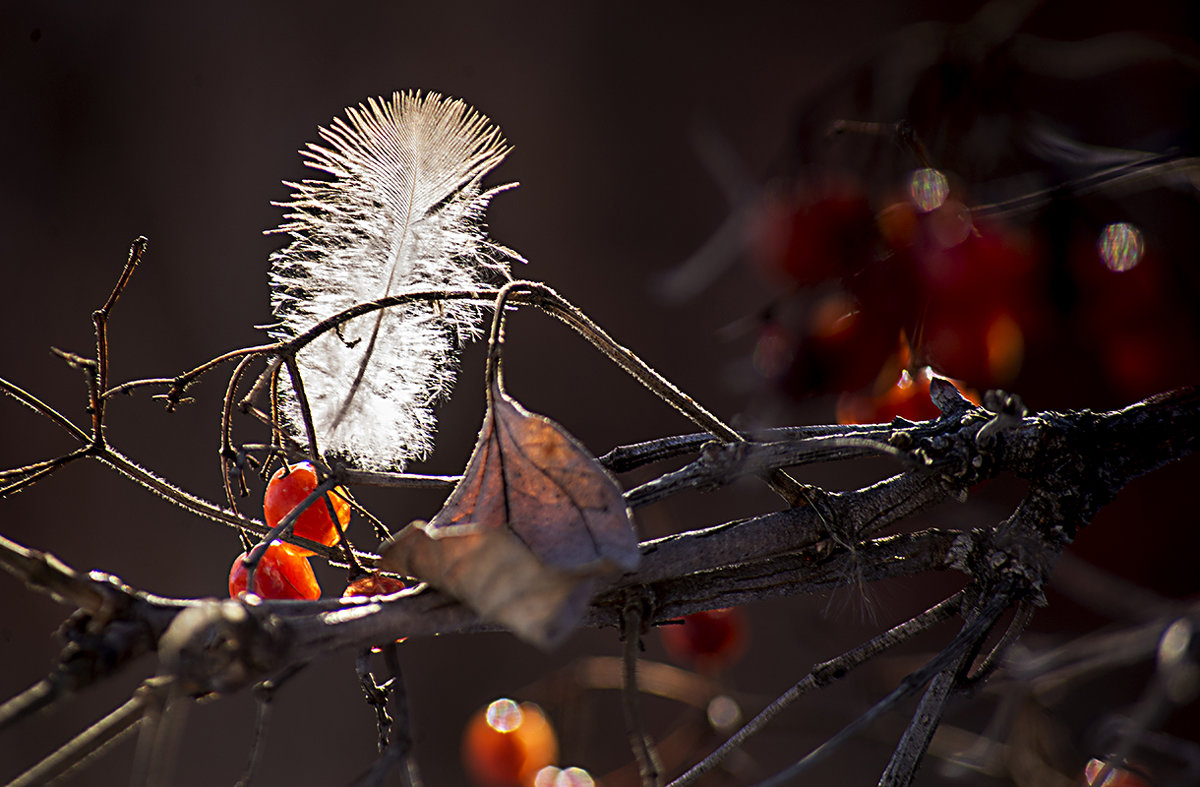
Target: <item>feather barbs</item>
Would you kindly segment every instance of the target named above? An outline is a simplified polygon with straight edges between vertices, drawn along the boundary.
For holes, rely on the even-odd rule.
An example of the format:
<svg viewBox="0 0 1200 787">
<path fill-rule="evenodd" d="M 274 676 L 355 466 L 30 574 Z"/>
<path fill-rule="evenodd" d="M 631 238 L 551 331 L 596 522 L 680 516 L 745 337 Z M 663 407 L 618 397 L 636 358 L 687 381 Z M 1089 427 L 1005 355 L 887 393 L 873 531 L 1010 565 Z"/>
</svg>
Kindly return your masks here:
<svg viewBox="0 0 1200 787">
<path fill-rule="evenodd" d="M 318 131 L 323 144 L 310 143 L 302 153 L 307 165 L 331 177 L 294 182 L 283 225 L 271 232 L 290 234 L 292 243 L 271 257 L 272 308 L 279 321 L 271 335 L 285 340 L 356 304 L 416 290 L 477 288 L 509 279 L 509 262 L 520 257 L 488 239 L 482 217 L 497 188 L 483 192 L 480 181 L 510 152 L 497 127 L 461 101 L 432 93 L 396 93 L 389 99 L 370 99 Z M 482 332 L 482 309 L 473 303 L 419 301 L 356 318 L 309 344 L 296 356 L 320 446 L 354 465 L 372 469 L 399 469 L 432 448 L 433 406 L 451 391 L 460 345 Z M 298 404 L 289 397 L 284 404 L 285 417 L 294 428 L 301 423 Z"/>
<path fill-rule="evenodd" d="M 340 178 L 352 173 L 370 173 L 382 190 L 390 192 L 396 203 L 416 207 L 431 206 L 446 195 L 480 178 L 500 163 L 510 150 L 499 130 L 485 117 L 460 100 L 443 98 L 437 93 L 422 94 L 418 93 L 395 93 L 390 101 L 372 98 L 358 107 L 345 110 L 349 121 L 339 118 L 317 132 L 331 147 L 310 143 L 302 153 L 310 166 Z"/>
</svg>

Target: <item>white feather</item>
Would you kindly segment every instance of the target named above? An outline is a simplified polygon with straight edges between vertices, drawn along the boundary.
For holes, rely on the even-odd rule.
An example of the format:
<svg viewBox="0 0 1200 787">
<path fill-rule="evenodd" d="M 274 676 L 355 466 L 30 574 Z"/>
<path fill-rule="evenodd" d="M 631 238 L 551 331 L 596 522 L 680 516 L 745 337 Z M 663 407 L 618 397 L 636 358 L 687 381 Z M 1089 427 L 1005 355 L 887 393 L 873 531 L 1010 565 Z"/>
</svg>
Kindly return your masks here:
<svg viewBox="0 0 1200 787">
<path fill-rule="evenodd" d="M 306 164 L 333 177 L 287 185 L 294 189 L 284 224 L 270 232 L 290 234 L 292 243 L 270 257 L 271 305 L 279 324 L 270 331 L 275 338 L 286 339 L 356 304 L 413 290 L 471 288 L 509 278 L 508 261 L 520 257 L 487 239 L 482 217 L 495 190 L 481 192 L 481 179 L 510 151 L 496 127 L 462 102 L 435 94 L 397 93 L 390 99 L 371 99 L 318 131 L 326 146 L 307 144 Z M 360 317 L 314 341 L 299 353 L 297 360 L 321 449 L 365 469 L 401 468 L 431 451 L 435 426 L 434 405 L 452 389 L 460 345 L 482 332 L 481 308 L 459 301 L 413 303 Z M 295 397 L 286 396 L 284 416 L 294 429 L 302 423 Z"/>
</svg>

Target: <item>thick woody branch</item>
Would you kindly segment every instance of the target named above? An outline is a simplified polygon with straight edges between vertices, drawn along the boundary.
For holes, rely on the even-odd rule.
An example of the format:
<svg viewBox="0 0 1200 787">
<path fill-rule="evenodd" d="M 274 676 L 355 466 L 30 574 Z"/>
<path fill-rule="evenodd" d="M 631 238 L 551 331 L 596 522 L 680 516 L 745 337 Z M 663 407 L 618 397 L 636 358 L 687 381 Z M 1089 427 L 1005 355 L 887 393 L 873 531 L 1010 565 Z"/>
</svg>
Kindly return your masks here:
<svg viewBox="0 0 1200 787">
<path fill-rule="evenodd" d="M 976 580 L 975 587 L 1008 587 L 1005 602 L 1037 597 L 1063 547 L 1128 480 L 1196 449 L 1200 399 L 1193 390 L 1153 398 L 1113 413 L 999 414 L 951 401 L 944 418 L 922 424 L 894 423 L 885 444 L 903 452 L 914 468 L 859 490 L 828 495 L 824 511 L 803 507 L 670 536 L 643 544 L 639 570 L 615 579 L 595 599 L 581 625 L 620 625 L 626 590 L 637 585 L 650 604 L 646 622 L 657 622 L 698 610 L 919 572 L 954 569 Z M 132 590 L 103 574 L 80 575 L 48 556 L 0 541 L 0 563 L 30 583 L 85 611 L 83 631 L 117 638 L 129 655 L 155 647 L 190 695 L 231 692 L 337 649 L 358 648 L 404 636 L 495 629 L 452 598 L 424 586 L 382 598 L 258 603 L 161 599 Z M 970 486 L 1005 471 L 1031 479 L 1029 494 L 1009 519 L 994 528 L 879 536 L 890 525 L 941 502 L 962 500 Z M 907 696 L 944 669 L 954 668 L 965 648 L 956 646 L 904 687 Z M 812 447 L 810 431 L 793 454 L 752 445 L 739 450 L 780 462 L 803 456 Z M 855 440 L 851 449 L 874 448 L 856 442 L 877 439 L 858 429 L 830 433 Z M 698 471 L 673 493 L 710 483 L 715 475 Z M 987 622 L 970 628 L 985 631 L 999 614 L 988 601 Z M 79 650 L 97 652 L 99 645 L 80 635 Z M 68 692 L 100 674 L 69 684 Z M 967 599 L 980 610 L 984 599 Z"/>
</svg>

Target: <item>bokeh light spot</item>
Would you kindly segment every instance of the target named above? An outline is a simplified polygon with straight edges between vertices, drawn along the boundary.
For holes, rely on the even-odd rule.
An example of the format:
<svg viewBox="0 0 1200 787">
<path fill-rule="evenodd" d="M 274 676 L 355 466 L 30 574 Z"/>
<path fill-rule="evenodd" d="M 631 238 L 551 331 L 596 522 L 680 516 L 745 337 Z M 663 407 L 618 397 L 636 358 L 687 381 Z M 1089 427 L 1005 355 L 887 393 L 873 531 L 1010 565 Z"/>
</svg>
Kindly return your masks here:
<svg viewBox="0 0 1200 787">
<path fill-rule="evenodd" d="M 725 695 L 718 695 L 711 700 L 707 707 L 707 716 L 710 724 L 715 730 L 723 732 L 731 729 L 741 722 L 742 715 L 738 703 L 730 697 Z"/>
<path fill-rule="evenodd" d="M 1107 268 L 1114 272 L 1125 272 L 1136 266 L 1142 257 L 1144 250 L 1144 241 L 1141 231 L 1132 224 L 1121 222 L 1107 225 L 1101 232 L 1097 245 L 1100 257 Z"/>
<path fill-rule="evenodd" d="M 586 770 L 578 767 L 569 767 L 564 770 L 552 765 L 544 767 L 535 776 L 534 787 L 594 787 L 595 781 Z"/>
<path fill-rule="evenodd" d="M 518 704 L 511 699 L 503 698 L 491 703 L 487 708 L 486 719 L 489 726 L 499 732 L 506 733 L 511 732 L 519 727 L 523 720 L 523 713 Z"/>
<path fill-rule="evenodd" d="M 943 205 L 930 214 L 930 231 L 935 241 L 943 248 L 949 248 L 959 245 L 970 237 L 974 228 L 972 219 L 969 209 L 958 200 L 947 200 Z"/>
<path fill-rule="evenodd" d="M 924 168 L 915 171 L 911 177 L 909 187 L 910 196 L 914 205 L 922 212 L 930 212 L 942 206 L 949 194 L 949 186 L 947 178 L 938 169 Z"/>
</svg>

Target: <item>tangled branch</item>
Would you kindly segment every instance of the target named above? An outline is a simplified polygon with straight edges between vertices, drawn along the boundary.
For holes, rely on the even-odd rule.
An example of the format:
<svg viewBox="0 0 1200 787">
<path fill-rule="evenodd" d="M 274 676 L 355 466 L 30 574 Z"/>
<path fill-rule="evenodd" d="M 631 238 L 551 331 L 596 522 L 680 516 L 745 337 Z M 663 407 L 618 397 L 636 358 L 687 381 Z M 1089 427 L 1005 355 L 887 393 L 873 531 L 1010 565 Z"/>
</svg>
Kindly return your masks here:
<svg viewBox="0 0 1200 787">
<path fill-rule="evenodd" d="M 909 785 L 953 694 L 984 681 L 1020 634 L 1066 546 L 1130 480 L 1193 452 L 1200 437 L 1200 393 L 1190 388 L 1156 396 L 1118 410 L 1028 413 L 1018 398 L 992 392 L 981 407 L 963 398 L 951 384 L 935 379 L 930 390 L 942 417 L 917 424 L 899 419 L 888 425 L 799 427 L 743 435 L 726 426 L 630 353 L 552 291 L 526 282 L 497 291 L 431 291 L 393 296 L 352 308 L 291 340 L 227 353 L 178 376 L 135 381 L 108 388 L 106 320 L 146 247 L 139 238 L 112 295 L 95 315 L 97 358 L 58 353 L 85 377 L 91 422 L 85 430 L 16 384 L 0 379 L 0 390 L 63 428 L 81 444 L 68 454 L 3 472 L 3 494 L 15 493 L 80 459 L 93 459 L 194 512 L 265 540 L 282 536 L 358 573 L 375 568 L 378 555 L 349 545 L 329 548 L 289 533 L 301 506 L 275 528 L 183 491 L 117 451 L 105 434 L 104 404 L 114 394 L 157 385 L 172 409 L 196 381 L 224 363 L 238 361 L 224 396 L 221 451 L 229 501 L 251 454 L 309 456 L 323 476 L 305 506 L 336 485 L 400 485 L 448 487 L 456 478 L 359 471 L 323 462 L 308 418 L 305 440 L 292 444 L 274 415 L 277 371 L 285 366 L 303 405 L 303 386 L 293 358 L 305 343 L 355 317 L 415 300 L 467 299 L 483 303 L 499 295 L 513 305 L 536 305 L 572 325 L 626 370 L 710 431 L 613 448 L 599 462 L 618 473 L 666 461 L 686 461 L 623 493 L 634 510 L 677 496 L 710 490 L 748 476 L 767 480 L 790 503 L 786 509 L 642 542 L 637 570 L 605 578 L 579 625 L 620 629 L 627 642 L 624 674 L 630 735 L 644 783 L 657 784 L 663 775 L 637 709 L 637 647 L 644 626 L 665 623 L 692 612 L 930 572 L 951 572 L 962 576 L 962 589 L 924 613 L 815 668 L 715 751 L 671 784 L 692 784 L 798 698 L 956 613 L 964 620 L 960 633 L 863 716 L 765 783 L 782 784 L 830 754 L 869 722 L 923 689 L 925 693 L 879 783 Z M 397 638 L 492 630 L 497 627 L 447 594 L 424 584 L 385 596 L 295 602 L 162 598 L 127 586 L 107 573 L 80 574 L 51 556 L 0 537 L 0 565 L 32 587 L 76 609 L 61 631 L 68 643 L 52 673 L 0 707 L 0 730 L 64 701 L 148 651 L 158 652 L 160 670 L 127 704 L 19 778 L 18 784 L 41 784 L 140 724 L 144 729 L 140 771 L 151 783 L 170 771 L 164 747 L 179 707 L 197 698 L 226 696 L 257 685 L 264 704 L 280 682 L 305 664 L 339 650 L 364 651 Z M 1005 520 L 973 530 L 904 528 L 905 521 L 938 505 L 965 501 L 972 487 L 1006 474 L 1028 483 L 1022 500 Z M 360 662 L 360 680 L 379 716 L 381 758 L 361 783 L 373 783 L 397 763 L 413 774 L 399 666 L 383 684 Z M 858 489 L 833 493 L 796 484 L 788 469 L 867 456 L 881 456 L 896 464 L 895 474 Z M 231 418 L 239 410 L 256 416 L 272 429 L 271 444 L 234 446 Z M 1020 608 L 1007 636 L 973 669 L 986 639 L 1004 613 Z M 266 365 L 245 397 L 236 398 L 252 361 Z M 265 392 L 273 400 L 265 411 L 253 404 Z M 1133 726 L 1145 733 L 1149 710 Z"/>
</svg>

